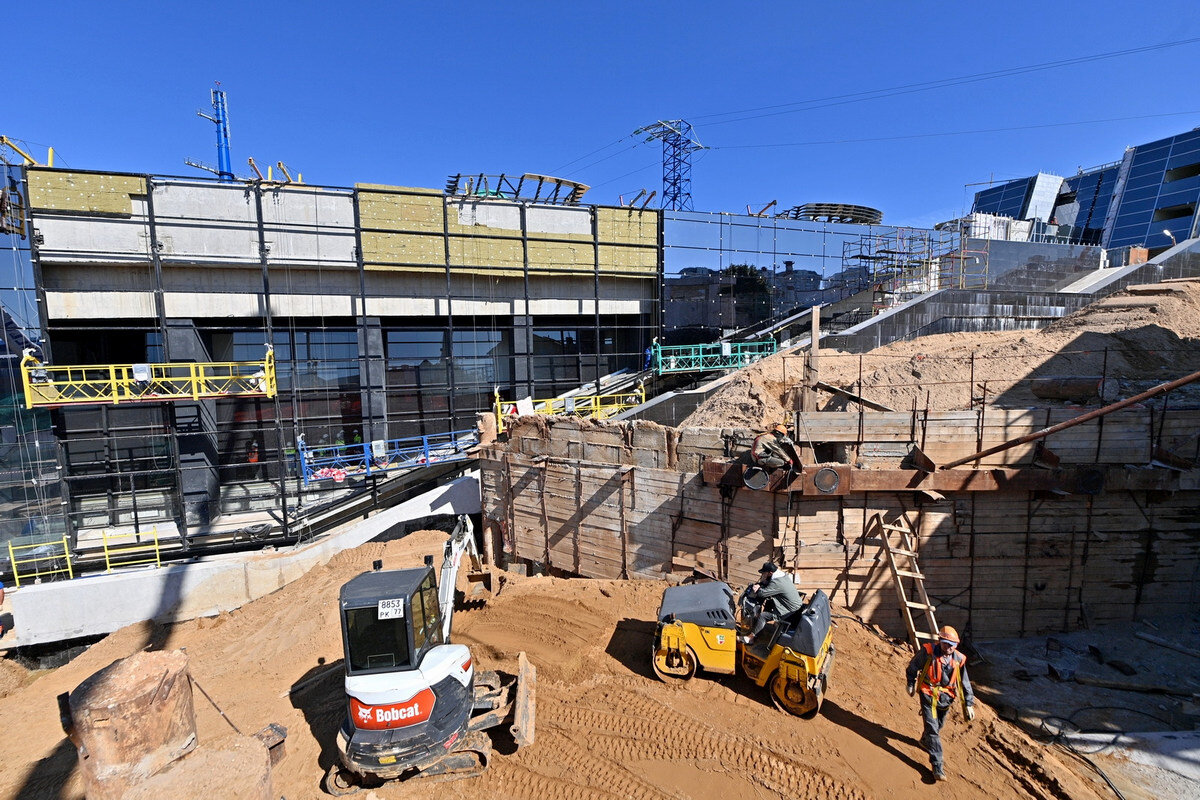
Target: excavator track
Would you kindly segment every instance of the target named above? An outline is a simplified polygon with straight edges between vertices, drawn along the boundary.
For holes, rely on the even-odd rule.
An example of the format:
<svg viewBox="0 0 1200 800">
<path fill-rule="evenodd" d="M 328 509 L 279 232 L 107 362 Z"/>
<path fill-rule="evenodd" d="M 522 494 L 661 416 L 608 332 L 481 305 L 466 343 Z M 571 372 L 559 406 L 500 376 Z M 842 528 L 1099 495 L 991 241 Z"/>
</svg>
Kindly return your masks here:
<svg viewBox="0 0 1200 800">
<path fill-rule="evenodd" d="M 433 783 L 471 777 L 481 774 L 486 770 L 493 751 L 490 736 L 480 731 L 470 731 L 464 739 L 462 746 L 433 764 L 413 775 L 403 779 L 405 783 Z"/>
<path fill-rule="evenodd" d="M 471 731 L 464 737 L 460 746 L 436 762 L 416 771 L 400 776 L 399 781 L 410 784 L 433 783 L 471 777 L 481 774 L 486 770 L 493 751 L 491 740 L 487 734 L 479 731 Z M 335 796 L 345 796 L 354 794 L 366 787 L 360 777 L 337 764 L 328 769 L 322 781 L 322 788 L 329 794 Z"/>
</svg>

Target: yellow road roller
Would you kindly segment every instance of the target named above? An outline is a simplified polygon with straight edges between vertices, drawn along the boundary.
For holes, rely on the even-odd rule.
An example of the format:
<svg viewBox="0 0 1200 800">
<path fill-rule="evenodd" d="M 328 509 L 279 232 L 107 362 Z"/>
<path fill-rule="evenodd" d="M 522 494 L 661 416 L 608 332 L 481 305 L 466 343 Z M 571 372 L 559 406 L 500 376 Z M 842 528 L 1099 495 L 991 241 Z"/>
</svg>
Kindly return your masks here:
<svg viewBox="0 0 1200 800">
<path fill-rule="evenodd" d="M 722 581 L 705 581 L 666 588 L 659 611 L 652 655 L 653 672 L 665 682 L 688 681 L 700 670 L 718 674 L 734 674 L 739 670 L 761 687 L 766 687 L 774 705 L 785 712 L 809 719 L 817 714 L 825 694 L 834 657 L 829 596 L 819 589 L 806 598 L 800 610 L 768 623 L 750 642 L 751 603 L 746 593 L 736 602 L 732 588 Z"/>
</svg>

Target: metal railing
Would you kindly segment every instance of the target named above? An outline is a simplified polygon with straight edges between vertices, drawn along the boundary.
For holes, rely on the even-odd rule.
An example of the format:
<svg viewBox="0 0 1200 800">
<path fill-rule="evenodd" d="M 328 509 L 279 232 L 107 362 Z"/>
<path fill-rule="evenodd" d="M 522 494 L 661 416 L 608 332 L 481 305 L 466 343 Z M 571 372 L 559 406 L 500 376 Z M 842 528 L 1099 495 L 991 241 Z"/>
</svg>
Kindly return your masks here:
<svg viewBox="0 0 1200 800">
<path fill-rule="evenodd" d="M 21 363 L 22 380 L 27 408 L 85 404 L 111 404 L 181 400 L 195 400 L 228 396 L 249 396 L 274 397 L 277 390 L 273 348 L 269 347 L 261 362 L 220 362 L 206 363 L 184 362 L 157 364 L 83 365 L 54 366 L 43 364 L 27 349 Z"/>
<path fill-rule="evenodd" d="M 26 545 L 14 545 L 10 540 L 8 544 L 9 558 L 13 573 L 15 585 L 20 588 L 23 577 L 27 583 L 31 579 L 36 580 L 46 576 L 64 574 L 69 578 L 73 578 L 70 547 L 66 535 L 60 540 L 53 540 Z M 34 565 L 33 570 L 21 571 L 25 565 Z"/>
<path fill-rule="evenodd" d="M 564 415 L 598 419 L 605 419 L 646 402 L 646 392 L 643 384 L 639 383 L 636 388 L 628 391 L 603 394 L 580 395 L 546 399 L 531 399 L 527 401 L 506 401 L 501 399 L 497 390 L 495 394 L 494 408 L 497 424 L 497 432 L 502 433 L 505 429 L 504 419 L 517 416 L 532 406 L 532 413 L 549 416 Z"/>
<path fill-rule="evenodd" d="M 747 343 L 720 342 L 713 344 L 669 346 L 653 345 L 654 367 L 661 374 L 709 371 L 741 368 L 774 354 L 777 350 L 777 343 L 772 339 Z"/>
<path fill-rule="evenodd" d="M 161 550 L 156 526 L 150 533 L 149 543 L 143 543 L 142 534 L 137 532 L 117 534 L 111 533 L 107 530 L 103 531 L 102 538 L 105 560 L 106 572 L 112 572 L 115 566 L 120 567 L 152 564 L 156 567 L 161 566 Z M 124 539 L 132 539 L 134 543 L 116 546 L 109 543 Z M 133 555 L 132 559 L 124 559 L 128 555 Z M 142 554 L 151 554 L 145 558 Z"/>
<path fill-rule="evenodd" d="M 308 447 L 301 437 L 299 451 L 300 471 L 305 486 L 313 481 L 330 480 L 340 483 L 349 478 L 364 477 L 470 458 L 466 451 L 478 444 L 478 432 L 474 429 L 439 434 L 343 445 Z"/>
</svg>

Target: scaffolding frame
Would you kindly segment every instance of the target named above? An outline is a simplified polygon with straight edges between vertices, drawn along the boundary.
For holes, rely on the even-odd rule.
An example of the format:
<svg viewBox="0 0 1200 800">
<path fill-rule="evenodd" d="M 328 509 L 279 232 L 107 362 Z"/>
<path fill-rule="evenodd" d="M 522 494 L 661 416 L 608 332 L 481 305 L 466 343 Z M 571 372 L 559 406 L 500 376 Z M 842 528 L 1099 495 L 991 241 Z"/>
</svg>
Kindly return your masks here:
<svg viewBox="0 0 1200 800">
<path fill-rule="evenodd" d="M 982 262 L 982 270 L 968 267 L 967 252 L 963 250 L 963 237 L 957 232 L 902 227 L 886 233 L 861 235 L 857 240 L 843 242 L 843 273 L 859 275 L 858 292 L 870 288 L 874 293 L 873 308 L 876 314 L 927 292 L 950 288 L 986 288 L 986 258 Z"/>
</svg>

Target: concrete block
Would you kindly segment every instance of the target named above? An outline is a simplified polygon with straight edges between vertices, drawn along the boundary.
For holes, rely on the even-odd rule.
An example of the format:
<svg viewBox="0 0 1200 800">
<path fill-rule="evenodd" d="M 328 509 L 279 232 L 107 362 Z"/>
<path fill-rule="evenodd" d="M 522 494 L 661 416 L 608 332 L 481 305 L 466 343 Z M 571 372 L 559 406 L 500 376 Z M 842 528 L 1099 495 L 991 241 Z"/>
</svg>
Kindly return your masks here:
<svg viewBox="0 0 1200 800">
<path fill-rule="evenodd" d="M 722 429 L 691 427 L 678 429 L 678 446 L 682 448 L 699 449 L 724 448 L 724 442 Z"/>
<path fill-rule="evenodd" d="M 626 451 L 624 447 L 616 447 L 588 442 L 585 445 L 583 458 L 580 460 L 605 464 L 618 465 L 623 464 Z"/>
<path fill-rule="evenodd" d="M 630 453 L 630 462 L 636 466 L 655 469 L 662 469 L 666 468 L 666 455 L 665 451 L 635 448 Z"/>
<path fill-rule="evenodd" d="M 520 437 L 517 442 L 519 452 L 530 456 L 551 455 L 549 441 L 538 437 Z"/>
<path fill-rule="evenodd" d="M 588 430 L 583 433 L 584 440 L 589 447 L 594 446 L 601 446 L 621 448 L 625 447 L 625 439 L 623 430 L 618 427 L 607 427 Z"/>
<path fill-rule="evenodd" d="M 642 449 L 652 449 L 665 452 L 667 448 L 667 429 L 662 427 L 643 424 L 634 424 L 632 430 L 632 447 Z"/>
<path fill-rule="evenodd" d="M 547 442 L 547 454 L 553 457 L 562 458 L 568 458 L 570 441 L 568 438 L 555 436 Z"/>
</svg>

